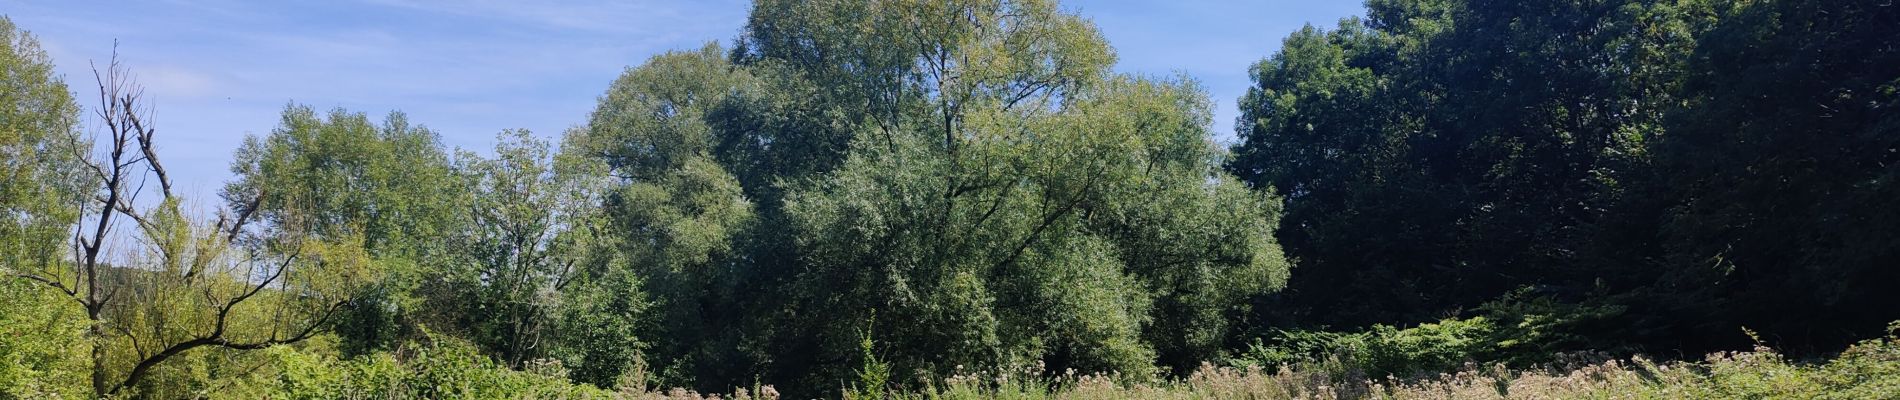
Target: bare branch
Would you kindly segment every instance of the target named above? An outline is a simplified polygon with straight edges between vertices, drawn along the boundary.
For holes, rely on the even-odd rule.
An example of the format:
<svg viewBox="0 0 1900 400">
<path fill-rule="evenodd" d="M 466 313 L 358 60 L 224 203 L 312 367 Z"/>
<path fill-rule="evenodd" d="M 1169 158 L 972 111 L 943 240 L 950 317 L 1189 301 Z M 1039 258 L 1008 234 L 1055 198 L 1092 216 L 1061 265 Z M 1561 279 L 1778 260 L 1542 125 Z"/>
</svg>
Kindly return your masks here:
<svg viewBox="0 0 1900 400">
<path fill-rule="evenodd" d="M 146 127 L 143 121 L 147 117 L 141 117 L 137 112 L 128 112 L 126 117 L 136 135 L 138 144 L 143 155 L 143 160 L 159 181 L 163 195 L 167 199 L 173 198 L 172 183 L 157 156 L 153 144 L 154 129 Z M 142 89 L 135 89 L 135 93 L 127 96 L 124 101 L 128 111 L 133 107 L 133 103 L 138 97 L 142 97 Z"/>
<path fill-rule="evenodd" d="M 237 214 L 236 218 L 231 222 L 229 226 L 225 226 L 225 221 L 221 218 L 217 226 L 219 230 L 226 233 L 226 241 L 231 242 L 235 241 L 238 235 L 242 232 L 242 228 L 261 205 L 267 193 L 263 189 L 259 189 L 259 191 L 249 202 L 240 209 L 236 210 Z"/>
<path fill-rule="evenodd" d="M 137 336 L 133 334 L 129 328 L 121 326 L 116 328 L 132 342 L 135 354 L 141 357 L 145 357 L 147 354 L 140 342 Z"/>
<path fill-rule="evenodd" d="M 157 226 L 135 210 L 130 203 L 121 198 L 121 201 L 114 202 L 108 205 L 117 209 L 120 214 L 124 215 L 133 220 L 144 230 L 148 232 L 156 232 Z M 95 195 L 94 199 L 102 204 L 106 204 L 106 199 Z"/>
<path fill-rule="evenodd" d="M 289 268 L 289 264 L 296 259 L 301 248 L 288 256 L 278 266 L 274 272 L 268 277 L 254 286 L 247 292 L 228 301 L 220 310 L 218 314 L 217 321 L 218 325 L 216 329 L 217 332 L 222 332 L 225 327 L 226 317 L 231 309 L 235 307 L 238 303 L 242 302 L 260 292 L 285 273 Z"/>
</svg>

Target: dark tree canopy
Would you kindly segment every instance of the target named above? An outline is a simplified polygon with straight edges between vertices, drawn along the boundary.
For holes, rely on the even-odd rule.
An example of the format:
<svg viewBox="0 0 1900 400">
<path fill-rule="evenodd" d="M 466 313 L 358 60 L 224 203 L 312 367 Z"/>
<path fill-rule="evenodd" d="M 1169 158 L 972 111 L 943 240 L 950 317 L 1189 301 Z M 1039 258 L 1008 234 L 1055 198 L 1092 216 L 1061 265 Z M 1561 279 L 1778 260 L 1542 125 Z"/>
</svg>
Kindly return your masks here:
<svg viewBox="0 0 1900 400">
<path fill-rule="evenodd" d="M 1722 20 L 1701 39 L 1683 84 L 1683 106 L 1670 115 L 1667 135 L 1656 143 L 1653 194 L 1661 208 L 1655 236 L 1659 248 L 1652 261 L 1702 287 L 1689 311 L 1709 316 L 1698 331 L 1719 330 L 1738 324 L 1761 330 L 1793 345 L 1831 347 L 1866 336 L 1894 318 L 1900 294 L 1885 285 L 1900 280 L 1900 212 L 1891 206 L 1900 193 L 1900 93 L 1900 8 L 1875 2 L 1778 2 L 1745 3 L 1723 11 Z"/>
<path fill-rule="evenodd" d="M 1830 349 L 1876 332 L 1893 315 L 1888 292 L 1859 284 L 1893 279 L 1892 224 L 1885 206 L 1893 164 L 1893 8 L 1869 2 L 1749 1 L 1603 1 L 1525 2 L 1408 0 L 1368 2 L 1367 18 L 1347 20 L 1331 31 L 1309 27 L 1288 37 L 1282 50 L 1253 68 L 1256 84 L 1242 100 L 1241 139 L 1229 168 L 1256 187 L 1284 190 L 1288 209 L 1280 236 L 1299 265 L 1288 292 L 1266 300 L 1261 326 L 1359 326 L 1396 321 L 1419 322 L 1478 311 L 1494 300 L 1530 295 L 1601 308 L 1618 317 L 1592 328 L 1603 342 L 1700 351 L 1746 344 L 1738 326 L 1753 328 L 1798 349 Z"/>
</svg>

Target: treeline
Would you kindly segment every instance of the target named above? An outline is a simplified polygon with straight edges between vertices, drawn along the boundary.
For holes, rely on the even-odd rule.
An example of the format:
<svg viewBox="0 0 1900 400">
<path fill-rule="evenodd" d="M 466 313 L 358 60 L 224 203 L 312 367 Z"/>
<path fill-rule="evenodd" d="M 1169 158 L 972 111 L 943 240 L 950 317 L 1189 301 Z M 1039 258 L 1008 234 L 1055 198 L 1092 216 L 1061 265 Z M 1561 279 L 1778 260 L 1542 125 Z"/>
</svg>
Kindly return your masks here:
<svg viewBox="0 0 1900 400">
<path fill-rule="evenodd" d="M 1288 290 L 1262 300 L 1255 314 L 1262 326 L 1354 327 L 1483 314 L 1569 336 L 1563 349 L 1626 349 L 1693 354 L 1748 346 L 1742 327 L 1758 331 L 1767 342 L 1805 354 L 1825 353 L 1878 333 L 1896 315 L 1900 294 L 1887 286 L 1900 280 L 1900 216 L 1890 204 L 1900 199 L 1900 103 L 1900 8 L 1871 1 L 1572 1 L 1558 2 L 1368 1 L 1368 14 L 1330 29 L 1306 28 L 1287 37 L 1281 51 L 1253 68 L 1256 86 L 1244 97 L 1232 171 L 1254 186 L 1284 194 L 1286 211 L 1278 236 L 1298 265 Z"/>
<path fill-rule="evenodd" d="M 1568 350 L 1689 355 L 1766 343 L 1817 356 L 1881 334 L 1900 314 L 1900 214 L 1887 205 L 1900 196 L 1900 8 L 1876 1 L 1737 0 L 1504 2 L 1447 0 L 1369 0 L 1367 16 L 1296 32 L 1252 70 L 1256 85 L 1240 101 L 1239 142 L 1223 150 L 1211 129 L 1212 103 L 1193 79 L 1114 73 L 1115 53 L 1090 21 L 1048 1 L 758 1 L 736 41 L 658 55 L 612 81 L 588 120 L 551 142 L 527 131 L 504 131 L 489 154 L 444 148 L 437 133 L 404 117 L 289 105 L 271 133 L 247 138 L 232 160 L 233 178 L 205 208 L 173 194 L 138 87 L 115 62 L 102 72 L 96 124 L 80 129 L 81 108 L 32 38 L 2 19 L 0 212 L 7 278 L 0 292 L 0 395 L 25 397 L 106 395 L 376 397 L 508 396 L 607 397 L 603 389 L 779 390 L 796 397 L 973 388 L 967 377 L 1028 373 L 1033 379 L 1104 373 L 1126 383 L 1189 375 L 1206 364 L 1271 366 L 1349 357 L 1357 368 L 1397 375 L 1458 368 L 1464 361 L 1537 363 Z"/>
</svg>

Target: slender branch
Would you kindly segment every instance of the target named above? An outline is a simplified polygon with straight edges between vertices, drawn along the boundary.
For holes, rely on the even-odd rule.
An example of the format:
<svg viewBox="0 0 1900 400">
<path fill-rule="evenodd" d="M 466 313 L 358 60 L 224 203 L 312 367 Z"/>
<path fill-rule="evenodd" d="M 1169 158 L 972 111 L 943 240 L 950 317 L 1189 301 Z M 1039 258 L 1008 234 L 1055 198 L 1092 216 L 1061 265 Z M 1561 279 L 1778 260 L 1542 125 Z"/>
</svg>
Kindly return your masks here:
<svg viewBox="0 0 1900 400">
<path fill-rule="evenodd" d="M 1098 174 L 1091 174 L 1081 190 L 1059 209 L 1046 215 L 1043 219 L 1015 249 L 1010 255 L 996 265 L 998 267 L 1005 266 L 1013 263 L 1026 251 L 1029 246 L 1038 241 L 1042 233 L 1062 217 L 1067 215 L 1083 202 L 1097 181 Z"/>
<path fill-rule="evenodd" d="M 119 331 L 132 342 L 135 354 L 141 357 L 145 357 L 147 354 L 140 342 L 137 336 L 133 334 L 129 328 L 122 326 L 115 328 Z"/>
<path fill-rule="evenodd" d="M 146 127 L 138 113 L 134 112 L 128 112 L 126 117 L 136 135 L 139 146 L 146 164 L 159 181 L 163 195 L 167 200 L 173 198 L 172 183 L 157 156 L 153 144 L 154 129 Z M 133 94 L 126 95 L 125 106 L 129 109 L 136 98 L 142 96 L 142 90 L 138 90 Z"/>
<path fill-rule="evenodd" d="M 237 236 L 241 233 L 243 227 L 260 206 L 265 197 L 267 192 L 260 188 L 255 197 L 247 204 L 237 211 L 237 215 L 235 219 L 228 227 L 224 226 L 222 218 L 218 224 L 220 231 L 227 232 L 226 241 L 235 241 Z"/>
<path fill-rule="evenodd" d="M 149 234 L 157 231 L 157 226 L 135 210 L 132 205 L 122 200 L 111 203 L 110 206 L 118 210 L 119 213 L 128 217 L 135 221 L 139 226 Z M 95 196 L 95 200 L 103 204 L 107 202 L 106 198 Z"/>
<path fill-rule="evenodd" d="M 220 334 L 224 331 L 228 313 L 238 304 L 260 292 L 285 273 L 289 268 L 289 264 L 297 258 L 297 254 L 302 250 L 300 248 L 288 256 L 278 266 L 272 275 L 251 288 L 249 291 L 234 298 L 225 303 L 219 311 L 217 318 L 217 326 L 214 331 Z"/>
<path fill-rule="evenodd" d="M 56 280 L 30 274 L 14 274 L 15 277 L 41 282 L 54 288 L 76 301 L 83 306 L 87 305 L 85 300 L 77 296 L 77 290 L 68 287 Z"/>
</svg>

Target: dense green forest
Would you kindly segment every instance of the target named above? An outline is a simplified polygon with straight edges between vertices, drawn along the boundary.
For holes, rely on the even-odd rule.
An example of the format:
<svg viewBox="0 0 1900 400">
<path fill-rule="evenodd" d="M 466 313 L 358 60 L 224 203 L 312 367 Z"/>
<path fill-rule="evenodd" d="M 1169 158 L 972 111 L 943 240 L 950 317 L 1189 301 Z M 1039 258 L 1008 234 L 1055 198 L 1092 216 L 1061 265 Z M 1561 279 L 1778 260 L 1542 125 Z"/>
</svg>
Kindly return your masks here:
<svg viewBox="0 0 1900 400">
<path fill-rule="evenodd" d="M 1366 15 L 1292 32 L 1254 67 L 1231 144 L 1212 128 L 1214 101 L 1193 77 L 1117 74 L 1115 51 L 1090 21 L 1051 0 L 757 0 L 738 38 L 660 55 L 628 68 L 556 142 L 520 129 L 498 133 L 493 151 L 450 149 L 421 121 L 291 103 L 268 133 L 247 138 L 229 162 L 234 176 L 213 199 L 184 198 L 161 162 L 165 138 L 127 65 L 98 63 L 96 81 L 66 82 L 28 30 L 32 21 L 0 20 L 0 343 L 0 398 L 698 398 L 704 392 L 735 398 L 1408 398 L 1549 397 L 1732 398 L 1900 398 L 1900 111 L 1900 6 L 1889 0 L 1366 0 Z"/>
</svg>

